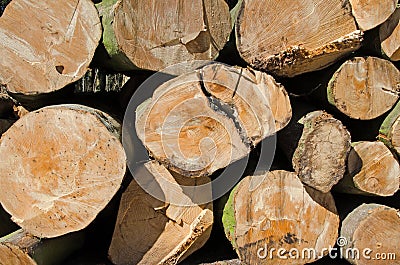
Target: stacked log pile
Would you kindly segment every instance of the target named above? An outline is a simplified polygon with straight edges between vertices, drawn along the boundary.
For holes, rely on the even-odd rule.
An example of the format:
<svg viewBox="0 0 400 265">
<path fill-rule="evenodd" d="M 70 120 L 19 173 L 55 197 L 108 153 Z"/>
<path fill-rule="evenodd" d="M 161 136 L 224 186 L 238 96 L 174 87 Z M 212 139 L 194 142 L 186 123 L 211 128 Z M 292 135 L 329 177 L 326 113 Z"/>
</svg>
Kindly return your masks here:
<svg viewBox="0 0 400 265">
<path fill-rule="evenodd" d="M 400 264 L 400 192 L 400 64 L 399 7 L 396 0 L 368 1 L 349 0 L 306 1 L 236 0 L 104 0 L 100 1 L 82 0 L 0 0 L 0 264 L 249 264 Z"/>
</svg>

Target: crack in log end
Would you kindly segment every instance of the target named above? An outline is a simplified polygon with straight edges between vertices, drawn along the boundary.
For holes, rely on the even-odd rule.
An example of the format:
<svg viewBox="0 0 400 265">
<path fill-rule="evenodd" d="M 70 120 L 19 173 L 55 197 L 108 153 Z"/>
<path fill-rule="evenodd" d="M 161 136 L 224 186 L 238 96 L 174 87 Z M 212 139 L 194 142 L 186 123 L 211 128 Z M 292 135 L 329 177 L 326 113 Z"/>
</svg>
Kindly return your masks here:
<svg viewBox="0 0 400 265">
<path fill-rule="evenodd" d="M 324 60 L 324 57 L 332 56 L 341 57 L 350 52 L 358 49 L 361 45 L 363 38 L 363 33 L 358 30 L 354 32 L 334 41 L 313 50 L 309 50 L 301 45 L 292 46 L 283 51 L 280 52 L 265 59 L 254 58 L 250 64 L 254 69 L 265 71 L 269 71 L 281 76 L 291 77 L 303 73 L 319 70 L 332 64 L 333 60 Z M 304 70 L 300 69 L 306 64 L 310 64 L 309 69 Z M 311 64 L 314 61 L 318 61 L 318 64 Z"/>
<path fill-rule="evenodd" d="M 252 140 L 247 136 L 245 128 L 241 124 L 239 118 L 238 113 L 236 108 L 230 104 L 226 103 L 211 95 L 211 93 L 206 89 L 205 84 L 203 69 L 199 69 L 199 77 L 201 89 L 204 94 L 207 98 L 210 108 L 216 112 L 225 116 L 229 118 L 233 122 L 242 141 L 248 149 L 252 147 Z M 232 98 L 234 97 L 237 88 L 240 80 L 240 76 L 237 83 L 235 90 L 233 93 Z"/>
</svg>

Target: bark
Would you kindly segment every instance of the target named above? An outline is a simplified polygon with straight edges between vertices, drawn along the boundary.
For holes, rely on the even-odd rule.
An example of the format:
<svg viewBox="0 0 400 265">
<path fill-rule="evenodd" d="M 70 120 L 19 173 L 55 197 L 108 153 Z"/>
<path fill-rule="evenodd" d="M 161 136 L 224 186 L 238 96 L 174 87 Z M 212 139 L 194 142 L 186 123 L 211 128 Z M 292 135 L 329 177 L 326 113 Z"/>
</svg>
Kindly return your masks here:
<svg viewBox="0 0 400 265">
<path fill-rule="evenodd" d="M 353 119 L 367 120 L 376 118 L 382 115 L 388 111 L 395 105 L 399 98 L 400 93 L 400 72 L 393 64 L 388 61 L 374 57 L 356 57 L 347 61 L 337 70 L 328 84 L 327 91 L 328 101 L 340 111 Z"/>
<path fill-rule="evenodd" d="M 0 84 L 5 85 L 9 93 L 29 96 L 54 92 L 79 79 L 84 75 L 94 55 L 95 50 L 101 37 L 101 26 L 99 17 L 93 2 L 89 0 L 47 1 L 15 0 L 10 3 L 1 18 L 0 23 L 0 48 L 1 52 L 0 61 Z"/>
<path fill-rule="evenodd" d="M 386 21 L 393 12 L 396 10 L 397 0 L 389 0 L 371 1 L 353 0 L 349 0 L 351 7 L 353 16 L 354 16 L 357 23 L 360 29 L 364 31 L 372 29 L 376 27 Z"/>
<path fill-rule="evenodd" d="M 333 198 L 330 193 L 322 193 L 311 188 L 305 188 L 294 172 L 278 171 L 268 172 L 264 175 L 245 177 L 232 192 L 224 210 L 223 221 L 226 235 L 232 244 L 244 264 L 303 264 L 315 261 L 319 256 L 300 256 L 295 259 L 288 257 L 288 252 L 284 254 L 288 259 L 277 258 L 277 252 L 270 252 L 271 248 L 288 250 L 295 248 L 301 253 L 304 248 L 313 248 L 321 255 L 323 248 L 334 245 L 337 236 L 339 225 L 339 220 Z"/>
<path fill-rule="evenodd" d="M 177 175 L 171 175 L 166 168 L 157 162 L 151 161 L 138 168 L 134 175 L 146 180 L 141 187 L 134 179 L 122 196 L 116 226 L 109 250 L 109 258 L 115 264 L 176 264 L 204 245 L 210 235 L 213 222 L 212 202 L 200 205 L 195 202 L 197 197 L 208 198 L 211 202 L 211 189 L 205 194 L 200 194 L 196 191 L 192 194 L 187 194 L 180 185 L 189 186 L 196 186 L 204 184 L 210 181 L 207 177 L 193 179 Z M 148 193 L 148 189 L 156 190 L 163 200 L 157 199 Z M 171 200 L 180 202 L 180 204 L 172 204 Z M 175 188 L 170 188 L 171 183 Z"/>
<path fill-rule="evenodd" d="M 290 1 L 277 3 L 267 0 L 257 1 L 243 0 L 236 27 L 237 46 L 242 58 L 254 68 L 272 72 L 279 75 L 292 77 L 296 75 L 321 69 L 330 65 L 340 58 L 358 49 L 362 39 L 362 32 L 358 31 L 354 19 L 351 14 L 351 7 L 342 1 L 333 0 L 321 2 L 315 1 Z"/>
<path fill-rule="evenodd" d="M 64 236 L 52 239 L 40 239 L 20 229 L 0 239 L 0 264 L 41 265 L 52 265 L 59 264 L 74 252 L 83 247 L 84 240 L 84 235 L 82 232 L 69 234 Z"/>
<path fill-rule="evenodd" d="M 98 6 L 104 29 L 103 42 L 111 59 L 111 63 L 116 70 L 130 70 L 138 68 L 157 71 L 178 63 L 194 60 L 210 60 L 215 58 L 228 40 L 232 29 L 229 8 L 225 1 L 221 0 L 214 1 L 208 0 L 185 1 L 171 0 L 166 1 L 108 0 L 103 0 Z"/>
<path fill-rule="evenodd" d="M 390 16 L 388 20 L 380 26 L 379 31 L 379 36 L 382 50 L 387 57 L 392 61 L 396 61 L 400 60 L 400 26 L 399 22 L 400 16 L 400 10 L 398 7 L 395 12 Z"/>
<path fill-rule="evenodd" d="M 328 192 L 344 175 L 347 156 L 350 150 L 350 134 L 340 121 L 334 118 L 328 113 L 321 111 L 313 111 L 300 118 L 293 119 L 291 123 L 285 128 L 279 136 L 279 144 L 286 155 L 292 162 L 293 167 L 297 173 L 302 182 L 322 192 Z"/>
<path fill-rule="evenodd" d="M 74 84 L 75 93 L 88 93 L 109 92 L 120 92 L 125 84 L 130 78 L 122 73 L 111 72 L 98 68 L 94 68 L 89 70 L 85 75 L 79 80 Z"/>
<path fill-rule="evenodd" d="M 341 237 L 345 238 L 344 243 L 348 243 L 343 247 L 344 257 L 352 264 L 356 264 L 361 265 L 366 264 L 370 265 L 379 264 L 400 264 L 398 258 L 400 254 L 398 243 L 400 239 L 400 215 L 399 211 L 383 205 L 375 204 L 363 204 L 354 210 L 344 219 L 340 233 Z M 385 254 L 394 253 L 396 257 L 395 261 L 389 259 L 385 260 L 375 259 L 375 255 L 383 253 Z M 346 255 L 351 248 L 360 250 L 360 254 L 358 259 L 350 255 Z M 368 248 L 371 250 L 369 259 L 362 255 L 362 251 Z"/>
<path fill-rule="evenodd" d="M 347 159 L 347 172 L 344 177 L 334 189 L 337 191 L 354 194 L 368 195 L 391 196 L 399 189 L 400 173 L 400 168 L 398 162 L 390 150 L 381 142 L 364 142 L 356 142 L 352 144 L 352 148 Z"/>
<path fill-rule="evenodd" d="M 0 155 L 2 159 L 0 163 L 0 201 L 5 210 L 11 214 L 13 221 L 30 233 L 39 237 L 55 237 L 85 228 L 108 203 L 119 188 L 125 174 L 126 158 L 122 145 L 119 141 L 120 133 L 120 127 L 118 123 L 106 114 L 94 109 L 79 105 L 59 105 L 46 107 L 29 113 L 17 121 L 0 139 Z"/>
<path fill-rule="evenodd" d="M 378 139 L 384 143 L 392 150 L 398 155 L 400 154 L 400 128 L 399 124 L 400 118 L 400 103 L 397 103 L 396 105 L 385 119 L 382 124 L 379 130 L 379 134 Z"/>
<path fill-rule="evenodd" d="M 212 64 L 198 70 L 172 79 L 157 88 L 152 98 L 146 101 L 139 106 L 136 112 L 136 130 L 139 137 L 154 158 L 181 175 L 192 176 L 210 175 L 218 169 L 226 167 L 231 163 L 244 157 L 249 153 L 251 148 L 264 138 L 273 134 L 282 128 L 289 122 L 291 115 L 291 109 L 288 96 L 283 87 L 267 74 L 246 69 L 230 67 L 219 64 Z"/>
</svg>

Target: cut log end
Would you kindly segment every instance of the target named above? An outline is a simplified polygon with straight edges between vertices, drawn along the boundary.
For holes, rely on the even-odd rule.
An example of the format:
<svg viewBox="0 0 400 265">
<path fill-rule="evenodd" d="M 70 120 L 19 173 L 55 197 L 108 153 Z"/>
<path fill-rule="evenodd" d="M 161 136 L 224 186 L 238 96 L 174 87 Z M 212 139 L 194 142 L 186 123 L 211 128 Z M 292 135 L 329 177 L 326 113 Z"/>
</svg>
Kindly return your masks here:
<svg viewBox="0 0 400 265">
<path fill-rule="evenodd" d="M 270 71 L 276 74 L 289 77 L 324 68 L 328 66 L 340 58 L 360 47 L 362 38 L 362 33 L 358 31 L 353 17 L 350 13 L 350 6 L 343 5 L 337 1 L 326 1 L 322 5 L 316 1 L 294 1 L 276 4 L 270 1 L 257 2 L 244 0 L 239 15 L 236 25 L 237 47 L 243 59 L 256 69 Z M 261 4 L 264 8 L 259 8 Z"/>
<path fill-rule="evenodd" d="M 228 40 L 232 28 L 229 8 L 226 2 L 222 0 L 215 1 L 207 0 L 203 1 L 199 0 L 181 2 L 177 0 L 159 1 L 144 1 L 125 0 L 121 1 L 113 1 L 112 5 L 107 6 L 103 5 L 102 13 L 106 19 L 103 22 L 105 29 L 103 40 L 107 50 L 112 55 L 123 55 L 131 61 L 133 65 L 139 68 L 157 71 L 178 63 L 194 60 L 210 60 L 215 58 Z M 108 17 L 111 12 L 112 18 Z"/>
<path fill-rule="evenodd" d="M 399 189 L 400 173 L 400 168 L 396 159 L 388 148 L 381 142 L 357 142 L 352 144 L 353 147 L 350 152 L 347 162 L 347 174 L 343 180 L 339 184 L 336 190 L 349 193 L 368 195 L 391 196 Z"/>
<path fill-rule="evenodd" d="M 297 259 L 286 259 L 278 258 L 276 253 L 268 251 L 273 248 L 277 249 L 282 248 L 288 251 L 293 248 L 298 249 L 300 253 L 304 248 L 313 248 L 320 254 L 323 248 L 334 244 L 338 233 L 339 220 L 333 198 L 330 193 L 322 193 L 313 189 L 305 188 L 295 173 L 283 171 L 273 171 L 261 176 L 245 177 L 232 192 L 224 210 L 223 223 L 228 238 L 232 243 L 241 260 L 246 264 L 303 264 L 316 260 L 317 256 L 301 257 Z M 307 225 L 310 219 L 313 223 L 312 229 Z"/>
<path fill-rule="evenodd" d="M 254 74 L 248 70 L 230 67 L 219 64 L 214 64 L 170 80 L 156 89 L 151 100 L 145 102 L 137 108 L 136 130 L 139 137 L 154 158 L 180 174 L 187 176 L 193 176 L 208 175 L 247 155 L 252 147 L 263 139 L 279 130 L 287 124 L 291 116 L 291 109 L 288 96 L 283 87 L 275 82 L 271 76 L 258 72 Z"/>
<path fill-rule="evenodd" d="M 212 203 L 200 205 L 183 206 L 167 203 L 168 197 L 173 196 L 181 198 L 182 205 L 186 205 L 188 201 L 197 196 L 206 196 L 202 194 L 186 194 L 180 189 L 171 189 L 168 185 L 177 185 L 194 186 L 211 181 L 206 177 L 193 179 L 176 175 L 172 176 L 165 167 L 154 161 L 147 163 L 135 172 L 138 178 L 146 178 L 145 189 L 156 188 L 165 197 L 165 201 L 158 200 L 148 193 L 134 180 L 123 194 L 118 215 L 116 226 L 109 251 L 109 257 L 114 264 L 176 264 L 204 245 L 210 235 L 213 220 Z M 208 195 L 211 202 L 211 189 Z"/>
<path fill-rule="evenodd" d="M 125 174 L 126 158 L 122 145 L 119 141 L 118 125 L 111 117 L 99 111 L 78 105 L 62 105 L 48 107 L 29 113 L 16 122 L 2 137 L 0 141 L 0 155 L 4 158 L 0 164 L 0 186 L 3 191 L 0 195 L 0 201 L 6 211 L 10 213 L 14 221 L 26 230 L 39 237 L 54 237 L 82 229 L 87 226 L 106 205 L 117 191 Z"/>
<path fill-rule="evenodd" d="M 352 13 L 360 29 L 364 31 L 372 29 L 386 21 L 393 12 L 396 10 L 397 0 L 392 0 L 370 1 L 367 3 L 361 0 L 349 0 L 352 9 Z"/>
<path fill-rule="evenodd" d="M 60 89 L 82 77 L 85 73 L 94 55 L 95 50 L 101 37 L 101 23 L 96 8 L 91 0 L 72 0 L 59 2 L 47 1 L 15 0 L 10 3 L 1 18 L 0 25 L 0 48 L 2 52 L 0 64 L 0 84 L 4 85 L 9 92 L 16 94 L 33 95 L 52 92 Z"/>
<path fill-rule="evenodd" d="M 382 50 L 386 56 L 390 58 L 390 60 L 395 61 L 400 60 L 400 26 L 399 22 L 400 16 L 400 8 L 397 8 L 395 12 L 388 18 L 386 22 L 381 25 L 379 29 L 379 36 Z"/>
<path fill-rule="evenodd" d="M 397 155 L 400 155 L 400 103 L 397 103 L 396 105 L 383 122 L 379 130 L 379 134 L 378 139 L 387 145 L 393 151 L 397 153 Z"/>
<path fill-rule="evenodd" d="M 364 58 L 360 57 L 356 57 L 345 62 L 333 76 L 327 87 L 328 101 L 340 111 L 350 117 L 356 119 L 367 120 L 376 118 L 384 114 L 392 108 L 399 98 L 400 84 L 400 72 L 393 64 L 388 61 L 374 57 L 370 57 Z"/>
<path fill-rule="evenodd" d="M 323 192 L 327 192 L 344 176 L 346 159 L 350 149 L 350 134 L 339 120 L 334 119 L 331 115 L 321 111 L 316 111 L 308 114 L 299 121 L 303 124 L 303 131 L 292 159 L 293 166 L 302 182 L 314 188 Z"/>
<path fill-rule="evenodd" d="M 358 249 L 360 252 L 366 249 L 372 250 L 366 255 L 370 255 L 370 259 L 365 255 L 359 254 L 358 258 L 351 255 L 343 255 L 350 263 L 358 265 L 367 265 L 382 264 L 388 262 L 391 264 L 400 264 L 396 258 L 400 256 L 400 252 L 398 247 L 398 243 L 400 240 L 400 215 L 399 211 L 386 206 L 375 204 L 364 204 L 359 206 L 344 219 L 340 233 L 342 237 L 346 239 L 346 244 L 343 249 L 343 253 L 348 253 L 348 249 Z M 382 260 L 374 258 L 376 254 L 381 254 L 382 252 L 385 256 L 392 252 L 392 259 Z"/>
</svg>

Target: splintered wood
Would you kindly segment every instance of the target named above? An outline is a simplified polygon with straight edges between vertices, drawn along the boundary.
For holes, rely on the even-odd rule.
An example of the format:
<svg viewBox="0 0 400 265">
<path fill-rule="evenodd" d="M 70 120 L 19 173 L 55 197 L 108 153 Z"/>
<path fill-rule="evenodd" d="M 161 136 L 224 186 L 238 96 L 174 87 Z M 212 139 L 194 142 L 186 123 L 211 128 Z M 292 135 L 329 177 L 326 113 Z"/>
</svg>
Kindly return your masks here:
<svg viewBox="0 0 400 265">
<path fill-rule="evenodd" d="M 172 176 L 165 167 L 154 161 L 145 164 L 134 173 L 146 179 L 146 185 L 144 190 L 134 179 L 123 194 L 119 210 L 117 222 L 109 252 L 110 259 L 115 264 L 144 264 L 176 264 L 204 245 L 210 236 L 213 220 L 211 189 L 205 194 L 187 194 L 179 185 L 189 186 L 193 187 L 204 184 L 210 181 L 207 177 L 197 178 L 188 178 L 177 175 Z M 147 188 L 157 188 L 163 200 L 158 199 L 147 193 Z M 197 205 L 195 199 L 199 196 L 208 197 L 209 203 Z M 168 203 L 172 195 L 175 200 L 180 199 L 181 204 L 174 204 Z M 175 185 L 176 189 L 171 189 L 168 185 Z"/>
</svg>

